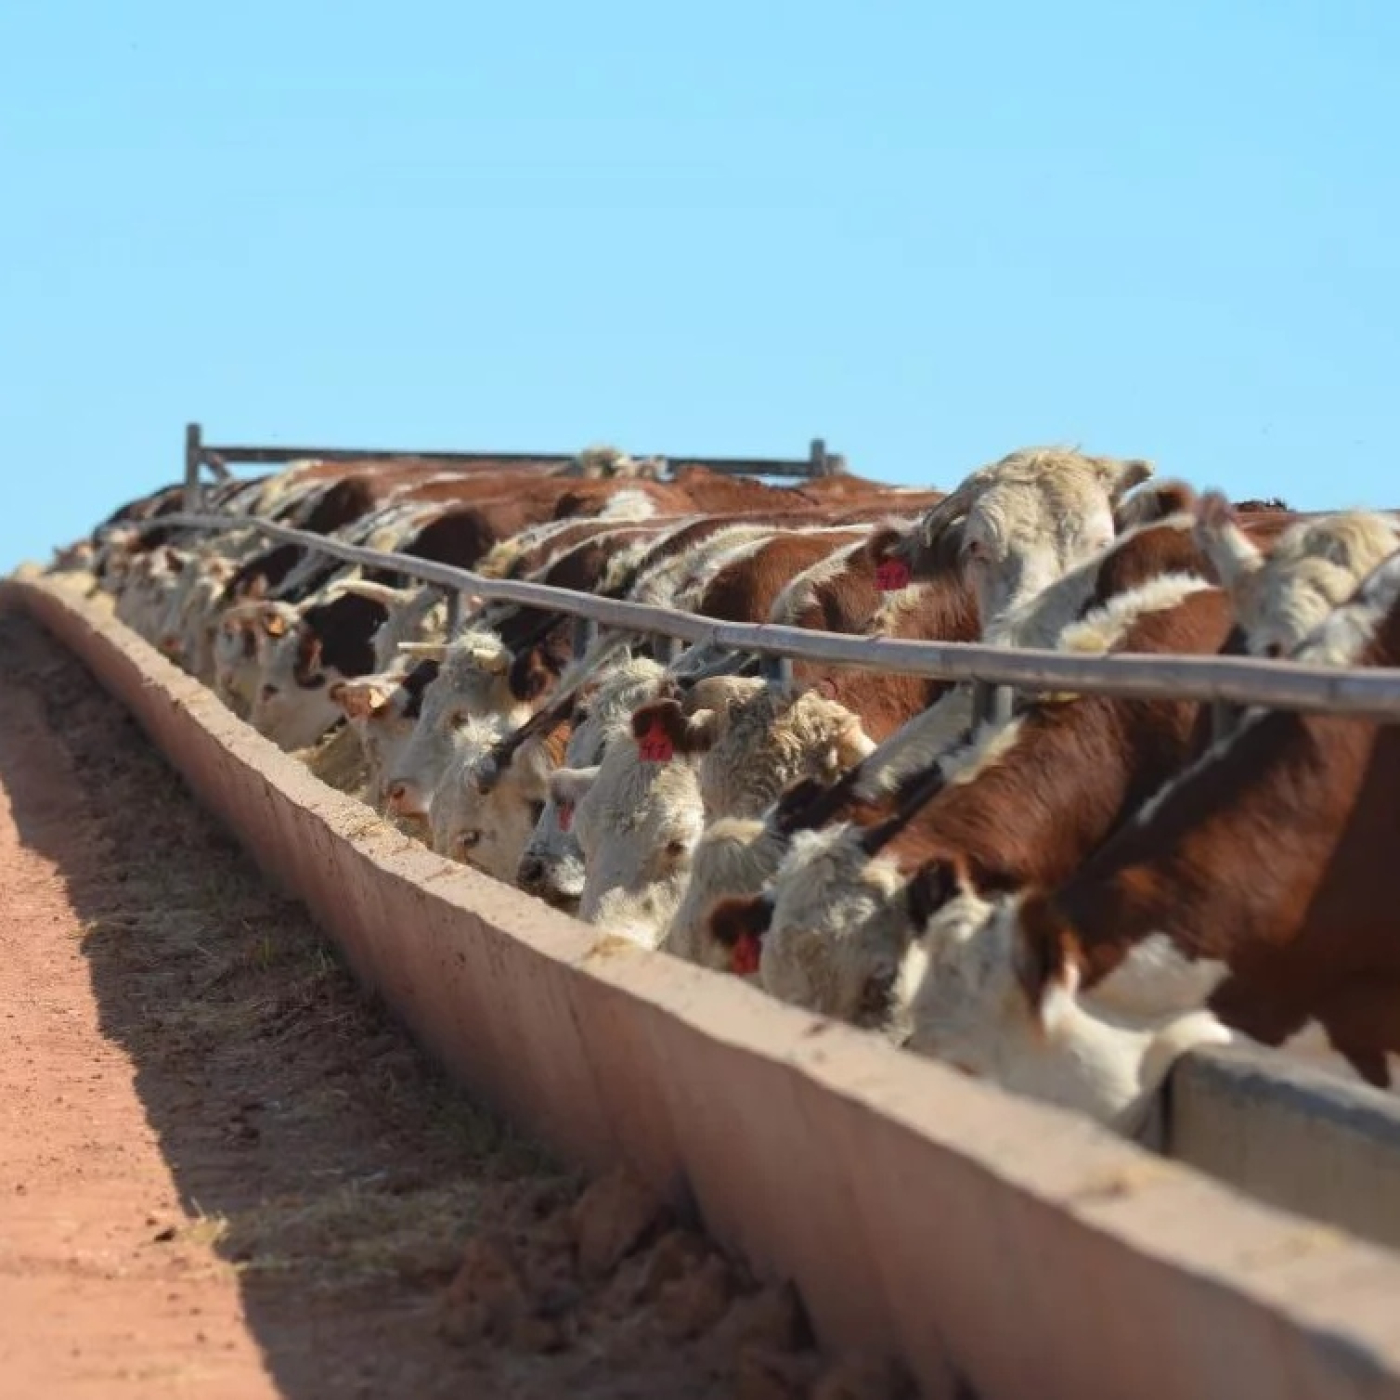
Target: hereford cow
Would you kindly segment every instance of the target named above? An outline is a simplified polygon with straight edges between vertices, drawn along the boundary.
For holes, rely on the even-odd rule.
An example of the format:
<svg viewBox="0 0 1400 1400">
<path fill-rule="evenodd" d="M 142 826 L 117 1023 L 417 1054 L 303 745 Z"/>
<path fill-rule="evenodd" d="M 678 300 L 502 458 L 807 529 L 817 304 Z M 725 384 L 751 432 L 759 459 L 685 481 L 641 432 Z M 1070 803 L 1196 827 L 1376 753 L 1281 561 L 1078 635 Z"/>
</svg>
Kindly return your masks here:
<svg viewBox="0 0 1400 1400">
<path fill-rule="evenodd" d="M 1313 1020 L 1322 1025 L 1334 1047 L 1371 1083 L 1389 1084 L 1386 1055 L 1400 1050 L 1400 964 L 1383 885 L 1396 830 L 1395 790 L 1400 778 L 1400 746 L 1393 726 L 1279 711 L 1252 713 L 1058 887 L 1017 895 L 971 926 L 948 928 L 936 915 L 920 943 L 926 969 L 913 996 L 911 1044 L 1008 1085 L 1079 1106 L 1110 1123 L 1137 1117 L 1182 1041 L 1180 1011 L 1152 1007 L 1152 980 L 1132 989 L 1137 1016 L 1096 1014 L 1092 999 L 1135 977 L 1135 964 L 1172 957 L 1200 963 L 1218 984 L 1190 1027 L 1218 1038 L 1220 1022 L 1267 1044 L 1278 1044 Z M 1392 556 L 1294 654 L 1300 661 L 1337 666 L 1394 666 L 1400 658 L 1400 556 Z"/>
</svg>

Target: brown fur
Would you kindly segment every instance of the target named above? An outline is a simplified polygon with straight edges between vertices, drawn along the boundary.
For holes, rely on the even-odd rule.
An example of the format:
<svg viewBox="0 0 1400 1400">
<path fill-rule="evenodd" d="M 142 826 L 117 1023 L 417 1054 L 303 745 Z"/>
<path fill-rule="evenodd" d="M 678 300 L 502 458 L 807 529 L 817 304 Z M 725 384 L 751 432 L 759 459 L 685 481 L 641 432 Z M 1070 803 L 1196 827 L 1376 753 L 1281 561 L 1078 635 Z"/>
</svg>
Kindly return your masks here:
<svg viewBox="0 0 1400 1400">
<path fill-rule="evenodd" d="M 774 601 L 796 574 L 861 538 L 857 533 L 833 532 L 819 535 L 784 533 L 764 542 L 744 558 L 733 561 L 719 570 L 706 588 L 696 611 L 705 616 L 731 622 L 762 622 L 767 620 Z"/>
<path fill-rule="evenodd" d="M 947 785 L 885 848 L 907 869 L 934 861 L 961 860 L 974 887 L 991 891 L 1054 883 L 1067 877 L 1141 805 L 1200 752 L 1209 740 L 1209 729 L 1196 702 L 1085 697 L 1034 705 L 1023 715 L 1015 744 L 998 760 L 981 768 L 970 781 Z M 1192 594 L 1174 607 L 1140 617 L 1115 652 L 1198 654 L 1216 652 L 1230 630 L 1231 614 L 1226 596 L 1214 589 Z"/>
<path fill-rule="evenodd" d="M 1033 998 L 1073 959 L 1090 987 L 1119 965 L 1133 944 L 1153 933 L 1166 933 L 1184 954 L 1225 960 L 1231 973 L 1209 1002 L 1224 1022 L 1268 1044 L 1278 1044 L 1315 1017 L 1360 1074 L 1378 1085 L 1389 1085 L 1384 1053 L 1400 1051 L 1400 953 L 1391 894 L 1400 771 L 1400 730 L 1358 720 L 1275 711 L 1246 724 L 1224 750 L 1194 770 L 1165 796 L 1146 823 L 1128 825 L 1053 893 L 1041 893 L 1026 901 L 1022 916 Z M 1394 609 L 1360 663 L 1391 666 L 1400 662 L 1400 609 Z"/>
</svg>

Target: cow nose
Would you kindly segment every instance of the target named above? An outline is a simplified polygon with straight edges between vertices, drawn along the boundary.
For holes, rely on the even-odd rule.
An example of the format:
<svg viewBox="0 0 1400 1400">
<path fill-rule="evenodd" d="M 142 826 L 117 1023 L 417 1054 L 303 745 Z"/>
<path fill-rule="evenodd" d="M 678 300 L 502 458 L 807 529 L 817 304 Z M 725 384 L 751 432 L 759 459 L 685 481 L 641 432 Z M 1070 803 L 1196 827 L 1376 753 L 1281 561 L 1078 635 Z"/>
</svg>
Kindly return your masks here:
<svg viewBox="0 0 1400 1400">
<path fill-rule="evenodd" d="M 529 892 L 535 892 L 543 881 L 545 872 L 543 860 L 534 856 L 527 856 L 522 858 L 519 864 L 517 874 L 517 882 L 521 888 Z"/>
</svg>

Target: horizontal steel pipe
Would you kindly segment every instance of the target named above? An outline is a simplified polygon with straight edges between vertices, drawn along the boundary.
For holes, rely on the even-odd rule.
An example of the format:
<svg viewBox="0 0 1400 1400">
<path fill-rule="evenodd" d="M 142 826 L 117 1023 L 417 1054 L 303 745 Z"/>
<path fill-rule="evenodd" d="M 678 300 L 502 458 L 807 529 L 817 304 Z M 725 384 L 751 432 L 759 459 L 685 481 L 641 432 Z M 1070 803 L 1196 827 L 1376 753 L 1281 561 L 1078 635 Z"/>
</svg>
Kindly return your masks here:
<svg viewBox="0 0 1400 1400">
<path fill-rule="evenodd" d="M 1253 657 L 1118 654 L 1090 656 L 1040 649 L 1013 649 L 970 643 L 917 641 L 815 631 L 774 624 L 724 623 L 670 608 L 631 603 L 536 583 L 482 578 L 469 571 L 399 553 L 368 550 L 255 518 L 181 513 L 141 522 L 138 528 L 174 527 L 208 530 L 255 529 L 274 539 L 303 546 L 364 567 L 391 569 L 442 586 L 470 591 L 484 598 L 552 609 L 621 631 L 668 634 L 692 645 L 707 645 L 824 663 L 920 675 L 945 681 L 976 682 L 1063 694 L 1079 692 L 1142 699 L 1174 699 L 1332 714 L 1389 723 L 1400 721 L 1400 668 L 1340 669 Z"/>
</svg>

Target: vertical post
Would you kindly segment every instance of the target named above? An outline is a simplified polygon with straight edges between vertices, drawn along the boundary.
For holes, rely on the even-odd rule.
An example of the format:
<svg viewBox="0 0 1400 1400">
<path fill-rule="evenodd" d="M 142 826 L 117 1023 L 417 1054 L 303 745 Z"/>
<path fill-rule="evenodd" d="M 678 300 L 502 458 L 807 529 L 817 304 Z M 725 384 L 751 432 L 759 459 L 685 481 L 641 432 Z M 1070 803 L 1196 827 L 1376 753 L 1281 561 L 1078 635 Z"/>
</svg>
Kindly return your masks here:
<svg viewBox="0 0 1400 1400">
<path fill-rule="evenodd" d="M 822 477 L 828 474 L 828 465 L 825 441 L 821 438 L 815 438 L 811 440 L 809 451 L 809 474 L 813 477 Z"/>
<path fill-rule="evenodd" d="M 597 632 L 596 625 L 592 619 L 577 615 L 573 620 L 572 635 L 572 651 L 575 659 L 582 657 L 591 647 L 596 638 Z"/>
<path fill-rule="evenodd" d="M 1010 720 L 1014 705 L 1014 689 L 1005 685 L 997 685 L 979 680 L 973 682 L 972 705 L 972 718 L 974 728 L 986 723 L 1001 725 Z"/>
<path fill-rule="evenodd" d="M 765 653 L 761 658 L 760 667 L 761 676 L 767 683 L 788 689 L 793 685 L 793 663 L 790 657 Z"/>
<path fill-rule="evenodd" d="M 665 666 L 670 666 L 678 657 L 682 648 L 679 639 L 665 634 L 652 634 L 651 643 L 653 655 L 656 661 Z"/>
<path fill-rule="evenodd" d="M 1244 714 L 1244 708 L 1225 701 L 1212 701 L 1211 706 L 1211 726 L 1213 742 L 1221 742 L 1229 738 L 1237 728 Z"/>
<path fill-rule="evenodd" d="M 449 642 L 453 640 L 460 626 L 462 618 L 462 597 L 459 590 L 452 588 L 447 591 L 446 606 L 446 629 Z"/>
<path fill-rule="evenodd" d="M 202 453 L 202 435 L 201 424 L 189 422 L 186 427 L 185 441 L 184 496 L 184 510 L 190 513 L 198 513 L 202 506 L 202 490 L 200 480 L 200 473 Z"/>
</svg>

